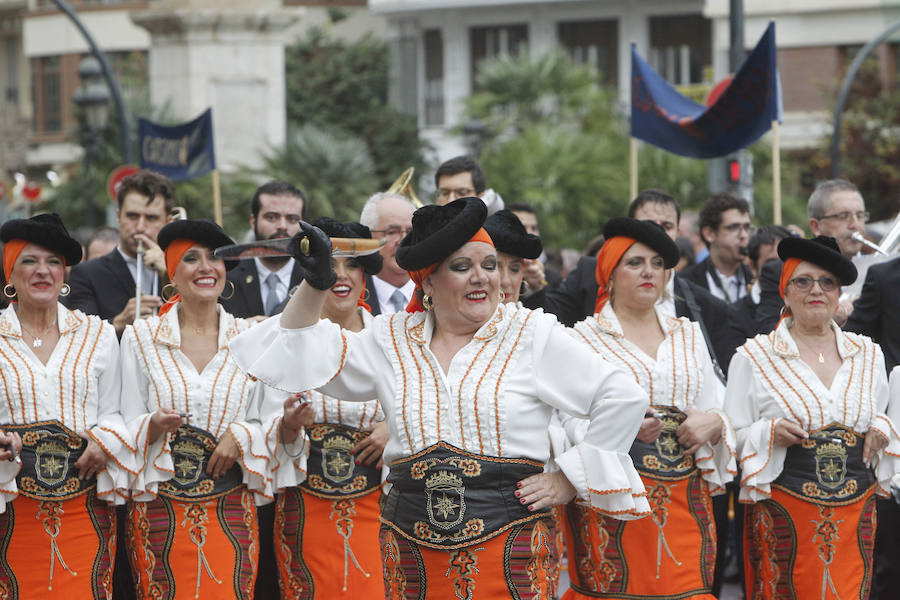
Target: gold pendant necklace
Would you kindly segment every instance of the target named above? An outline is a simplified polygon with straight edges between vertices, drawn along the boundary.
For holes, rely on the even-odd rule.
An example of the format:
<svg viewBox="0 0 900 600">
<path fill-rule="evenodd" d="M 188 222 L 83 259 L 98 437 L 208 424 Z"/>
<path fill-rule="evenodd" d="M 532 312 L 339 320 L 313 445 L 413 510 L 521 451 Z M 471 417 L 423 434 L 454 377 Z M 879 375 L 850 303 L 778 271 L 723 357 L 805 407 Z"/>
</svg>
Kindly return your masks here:
<svg viewBox="0 0 900 600">
<path fill-rule="evenodd" d="M 823 354 L 824 353 L 819 352 L 818 355 L 818 362 L 820 363 L 824 363 L 825 361 Z"/>
</svg>

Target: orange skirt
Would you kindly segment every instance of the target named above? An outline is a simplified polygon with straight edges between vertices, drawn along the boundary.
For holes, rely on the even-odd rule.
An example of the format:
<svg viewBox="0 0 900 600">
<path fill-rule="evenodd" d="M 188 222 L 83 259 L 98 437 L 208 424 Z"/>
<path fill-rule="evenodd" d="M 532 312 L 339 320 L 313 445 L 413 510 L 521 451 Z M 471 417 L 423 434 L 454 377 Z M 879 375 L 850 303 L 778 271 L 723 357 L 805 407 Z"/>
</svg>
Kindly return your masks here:
<svg viewBox="0 0 900 600">
<path fill-rule="evenodd" d="M 314 598 L 380 598 L 384 593 L 379 546 L 379 508 L 380 488 L 376 488 L 370 493 L 354 498 L 327 499 L 313 495 L 296 487 L 285 490 L 277 496 L 274 538 L 282 600 L 308 600 Z"/>
<path fill-rule="evenodd" d="M 258 556 L 258 536 L 257 517 L 252 493 L 243 486 L 216 498 L 198 502 L 179 501 L 161 495 L 149 502 L 130 502 L 127 532 L 130 559 L 139 599 L 186 598 L 252 600 L 256 577 Z"/>
<path fill-rule="evenodd" d="M 92 598 L 108 600 L 112 598 L 112 577 L 116 544 L 114 507 L 96 498 L 94 489 L 86 493 L 63 501 L 39 500 L 20 495 L 7 505 L 6 512 L 0 515 L 0 598 L 31 598 L 67 600 Z"/>
<path fill-rule="evenodd" d="M 641 474 L 652 510 L 651 516 L 631 521 L 624 521 L 602 515 L 585 505 L 570 503 L 567 507 L 566 531 L 571 589 L 563 596 L 564 600 L 584 600 L 595 598 L 715 599 L 711 592 L 716 550 L 716 532 L 707 484 L 696 470 L 690 476 L 675 480 L 660 480 Z"/>
<path fill-rule="evenodd" d="M 801 499 L 773 486 L 770 499 L 747 505 L 745 520 L 745 569 L 748 600 L 788 599 L 845 600 L 868 598 L 871 584 L 874 537 L 876 523 L 874 490 L 871 490 L 855 501 L 845 505 L 818 504 Z"/>
<path fill-rule="evenodd" d="M 386 525 L 381 527 L 381 542 L 386 598 L 390 600 L 490 600 L 508 598 L 527 600 L 551 600 L 556 597 L 559 573 L 559 557 L 555 549 L 556 524 L 551 516 L 520 524 L 485 542 L 453 550 L 437 550 L 416 544 Z"/>
</svg>

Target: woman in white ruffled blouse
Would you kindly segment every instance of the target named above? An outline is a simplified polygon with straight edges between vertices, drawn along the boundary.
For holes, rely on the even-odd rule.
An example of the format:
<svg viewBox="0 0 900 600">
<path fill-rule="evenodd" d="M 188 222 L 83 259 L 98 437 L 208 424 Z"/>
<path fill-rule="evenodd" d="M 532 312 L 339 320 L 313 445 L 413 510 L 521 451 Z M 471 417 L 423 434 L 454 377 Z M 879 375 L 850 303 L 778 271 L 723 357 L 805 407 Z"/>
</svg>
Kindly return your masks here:
<svg viewBox="0 0 900 600">
<path fill-rule="evenodd" d="M 446 599 L 462 593 L 474 598 L 547 598 L 553 596 L 559 564 L 552 560 L 553 524 L 547 509 L 578 494 L 596 508 L 632 519 L 649 511 L 642 484 L 627 454 L 647 404 L 646 395 L 629 377 L 574 341 L 553 317 L 500 302 L 496 253 L 490 237 L 481 227 L 487 214 L 483 201 L 469 197 L 441 206 L 425 206 L 414 213 L 411 232 L 397 249 L 397 262 L 409 271 L 419 287 L 407 312 L 375 317 L 371 326 L 359 333 L 347 332 L 334 323 L 319 320 L 322 304 L 336 278 L 330 266 L 331 241 L 320 231 L 305 224 L 295 241 L 295 257 L 305 270 L 305 279 L 279 320 L 268 320 L 231 343 L 237 362 L 260 380 L 286 390 L 317 389 L 346 401 L 380 399 L 391 435 L 384 453 L 391 486 L 382 510 L 381 550 L 386 591 L 389 597 Z M 549 456 L 548 423 L 553 407 L 591 419 L 584 441 L 556 459 L 560 471 L 542 473 Z"/>
<path fill-rule="evenodd" d="M 0 315 L 0 430 L 0 495 L 0 596 L 12 598 L 110 598 L 116 541 L 115 512 L 112 505 L 125 503 L 129 481 L 136 468 L 128 450 L 131 442 L 119 409 L 119 348 L 113 328 L 100 318 L 67 309 L 57 300 L 66 293 L 65 268 L 81 261 L 81 245 L 69 235 L 57 214 L 46 214 L 5 222 L 0 230 L 0 238 L 4 243 L 3 264 L 8 283 L 3 292 L 12 302 Z M 13 448 L 22 455 L 14 460 Z"/>
<path fill-rule="evenodd" d="M 900 444 L 895 426 L 900 415 L 900 403 L 889 403 L 882 351 L 867 337 L 841 331 L 834 322 L 842 284 L 848 285 L 856 279 L 856 267 L 841 254 L 834 239 L 820 236 L 812 240 L 789 238 L 781 242 L 777 252 L 784 262 L 779 286 L 785 302 L 785 316 L 772 334 L 756 336 L 740 348 L 730 364 L 725 406 L 737 432 L 741 470 L 741 500 L 748 503 L 745 530 L 748 597 L 759 598 L 867 598 L 871 581 L 875 518 L 875 493 L 888 494 L 890 479 L 897 473 Z"/>
<path fill-rule="evenodd" d="M 122 337 L 122 409 L 132 435 L 132 444 L 139 471 L 132 481 L 133 499 L 129 506 L 128 542 L 139 598 L 178 597 L 252 599 L 259 553 L 256 504 L 272 500 L 269 458 L 254 396 L 257 384 L 236 368 L 226 344 L 249 324 L 228 314 L 217 302 L 226 284 L 226 265 L 210 252 L 233 241 L 214 223 L 182 219 L 165 226 L 158 235 L 171 283 L 178 292 L 160 309 L 160 315 L 128 325 Z"/>
<path fill-rule="evenodd" d="M 714 370 L 698 324 L 687 319 L 665 316 L 657 307 L 679 255 L 677 246 L 661 227 L 652 222 L 626 218 L 611 219 L 604 228 L 605 242 L 597 258 L 598 296 L 596 314 L 574 325 L 574 336 L 631 375 L 650 396 L 651 405 L 630 452 L 647 491 L 651 512 L 649 519 L 625 522 L 594 513 L 586 506 L 575 502 L 567 507 L 569 525 L 568 560 L 572 588 L 564 597 L 568 600 L 604 597 L 683 598 L 711 600 L 716 543 L 711 495 L 723 493 L 736 471 L 734 433 L 717 397 Z M 588 422 L 561 414 L 571 444 L 581 441 Z"/>
</svg>

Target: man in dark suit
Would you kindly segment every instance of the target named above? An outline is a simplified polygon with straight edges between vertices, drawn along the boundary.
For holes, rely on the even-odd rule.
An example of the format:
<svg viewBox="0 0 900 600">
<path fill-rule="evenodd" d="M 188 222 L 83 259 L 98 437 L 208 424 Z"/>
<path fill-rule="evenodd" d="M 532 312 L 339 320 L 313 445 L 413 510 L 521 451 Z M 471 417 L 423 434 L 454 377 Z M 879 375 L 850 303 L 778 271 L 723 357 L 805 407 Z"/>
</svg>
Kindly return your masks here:
<svg viewBox="0 0 900 600">
<path fill-rule="evenodd" d="M 390 192 L 375 193 L 368 199 L 361 212 L 360 222 L 371 230 L 373 238 L 388 240 L 380 251 L 383 261 L 382 270 L 376 276 L 366 275 L 367 302 L 370 306 L 373 315 L 394 313 L 404 309 L 411 299 L 415 285 L 408 273 L 397 264 L 395 254 L 398 245 L 411 228 L 412 215 L 416 207 L 403 195 Z"/>
<path fill-rule="evenodd" d="M 277 314 L 284 305 L 292 289 L 300 283 L 303 274 L 292 257 L 273 257 L 244 260 L 227 273 L 227 280 L 234 285 L 233 293 L 219 300 L 225 309 L 234 316 L 244 318 Z M 256 241 L 291 237 L 299 231 L 305 203 L 305 198 L 300 190 L 289 183 L 280 181 L 269 181 L 255 191 L 251 204 L 251 213 L 249 220 Z"/>
<path fill-rule="evenodd" d="M 699 263 L 685 268 L 681 271 L 680 275 L 707 290 L 714 296 L 730 304 L 735 303 L 748 294 L 748 288 L 752 280 L 752 273 L 744 261 L 752 228 L 749 205 L 745 200 L 726 194 L 715 194 L 705 203 L 699 214 L 700 233 L 709 250 L 709 256 Z"/>
<path fill-rule="evenodd" d="M 175 188 L 168 178 L 150 171 L 143 170 L 124 179 L 117 191 L 119 235 L 119 244 L 114 250 L 99 258 L 78 264 L 73 268 L 69 278 L 70 295 L 62 300 L 69 309 L 79 309 L 88 314 L 97 315 L 111 322 L 119 336 L 135 317 L 136 281 L 139 267 L 137 258 L 138 241 L 143 247 L 141 318 L 153 315 L 161 304 L 162 277 L 165 273 L 164 254 L 156 243 L 157 232 L 169 221 L 168 216 L 175 202 Z"/>
<path fill-rule="evenodd" d="M 855 300 L 852 311 L 843 329 L 866 335 L 881 345 L 884 354 L 887 373 L 900 363 L 900 328 L 896 321 L 896 312 L 894 303 L 900 295 L 900 257 L 884 262 L 869 266 L 859 298 Z M 875 544 L 875 568 L 871 598 L 875 600 L 900 599 L 900 574 L 897 569 L 897 559 L 900 555 L 900 507 L 891 499 L 877 498 L 878 525 Z M 892 398 L 891 402 L 898 402 L 900 399 Z"/>
</svg>

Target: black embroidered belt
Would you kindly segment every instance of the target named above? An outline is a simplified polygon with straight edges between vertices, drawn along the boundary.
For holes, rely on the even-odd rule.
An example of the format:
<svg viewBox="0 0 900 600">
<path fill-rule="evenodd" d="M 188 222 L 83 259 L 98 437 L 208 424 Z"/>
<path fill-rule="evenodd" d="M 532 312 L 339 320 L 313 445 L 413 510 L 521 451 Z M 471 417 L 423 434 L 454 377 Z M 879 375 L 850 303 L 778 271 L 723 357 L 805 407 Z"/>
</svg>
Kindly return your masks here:
<svg viewBox="0 0 900 600">
<path fill-rule="evenodd" d="M 373 466 L 357 465 L 351 451 L 358 442 L 368 436 L 367 432 L 351 427 L 325 423 L 316 423 L 306 430 L 310 441 L 310 448 L 307 465 L 307 478 L 301 485 L 305 491 L 317 496 L 333 499 L 340 498 L 352 498 L 368 494 L 381 485 L 381 470 Z"/>
<path fill-rule="evenodd" d="M 863 464 L 863 436 L 838 424 L 832 424 L 810 433 L 809 437 L 802 442 L 788 447 L 782 472 L 772 485 L 802 499 L 821 504 L 839 505 L 852 503 L 870 491 L 875 483 L 874 473 Z"/>
<path fill-rule="evenodd" d="M 14 424 L 1 426 L 4 431 L 19 433 L 23 443 L 21 454 L 22 467 L 16 479 L 19 493 L 27 497 L 40 500 L 64 500 L 81 495 L 96 486 L 96 477 L 86 480 L 80 479 L 75 463 L 80 457 L 88 442 L 56 420 L 23 425 Z"/>
<path fill-rule="evenodd" d="M 392 462 L 388 482 L 393 485 L 383 503 L 382 521 L 409 539 L 424 546 L 440 549 L 450 549 L 473 545 L 491 538 L 519 523 L 546 517 L 550 509 L 532 512 L 516 498 L 515 491 L 520 480 L 543 471 L 543 463 L 527 459 L 494 457 L 470 453 L 441 442 L 406 458 Z"/>
<path fill-rule="evenodd" d="M 687 417 L 685 413 L 674 407 L 666 406 L 654 406 L 653 408 L 662 421 L 662 430 L 656 441 L 652 443 L 646 443 L 636 439 L 629 452 L 636 469 L 643 474 L 656 479 L 673 480 L 688 477 L 696 470 L 693 456 L 685 453 L 686 448 L 677 441 L 677 429 Z"/>
<path fill-rule="evenodd" d="M 224 474 L 215 480 L 207 474 L 207 465 L 217 445 L 217 440 L 210 432 L 190 425 L 183 424 L 179 427 L 170 443 L 170 450 L 174 468 L 173 478 L 159 484 L 159 494 L 164 496 L 182 501 L 203 501 L 226 494 L 242 485 L 242 471 L 237 462 Z"/>
</svg>

